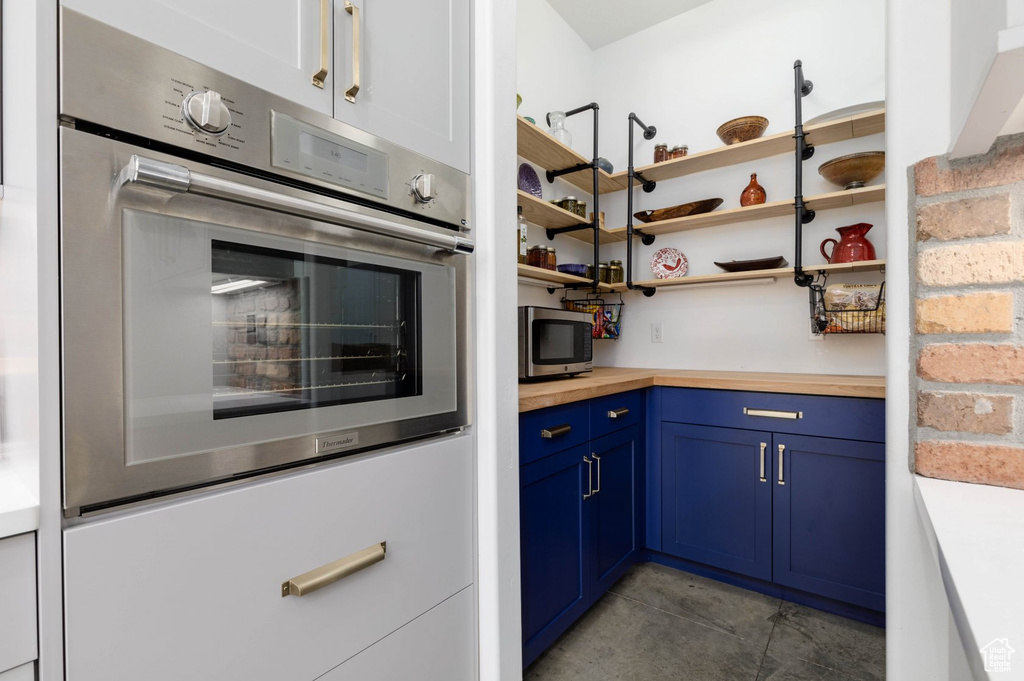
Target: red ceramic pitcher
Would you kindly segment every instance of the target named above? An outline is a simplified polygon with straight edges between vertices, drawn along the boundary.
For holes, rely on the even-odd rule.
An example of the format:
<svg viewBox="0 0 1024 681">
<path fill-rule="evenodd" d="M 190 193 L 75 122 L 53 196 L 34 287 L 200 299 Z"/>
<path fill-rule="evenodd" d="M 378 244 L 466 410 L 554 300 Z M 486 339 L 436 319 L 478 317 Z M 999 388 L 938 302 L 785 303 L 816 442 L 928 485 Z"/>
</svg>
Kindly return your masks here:
<svg viewBox="0 0 1024 681">
<path fill-rule="evenodd" d="M 840 234 L 839 242 L 831 238 L 824 239 L 820 245 L 820 252 L 828 263 L 849 263 L 876 259 L 875 247 L 864 237 L 873 225 L 866 223 L 859 223 L 854 225 L 840 227 L 835 230 Z M 826 253 L 825 247 L 829 242 L 833 245 L 831 253 Z"/>
</svg>

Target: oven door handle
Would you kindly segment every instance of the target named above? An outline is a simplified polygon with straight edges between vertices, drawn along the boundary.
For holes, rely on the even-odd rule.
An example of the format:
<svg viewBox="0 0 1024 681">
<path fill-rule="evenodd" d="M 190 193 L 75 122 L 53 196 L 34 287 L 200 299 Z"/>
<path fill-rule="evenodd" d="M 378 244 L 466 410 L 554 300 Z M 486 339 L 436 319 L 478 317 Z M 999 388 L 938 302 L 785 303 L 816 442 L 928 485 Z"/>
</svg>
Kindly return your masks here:
<svg viewBox="0 0 1024 681">
<path fill-rule="evenodd" d="M 120 185 L 134 183 L 176 192 L 197 194 L 262 208 L 300 217 L 310 218 L 438 248 L 454 253 L 471 254 L 475 247 L 474 241 L 460 236 L 441 234 L 340 208 L 323 205 L 316 202 L 194 172 L 183 166 L 134 155 L 120 174 Z"/>
</svg>

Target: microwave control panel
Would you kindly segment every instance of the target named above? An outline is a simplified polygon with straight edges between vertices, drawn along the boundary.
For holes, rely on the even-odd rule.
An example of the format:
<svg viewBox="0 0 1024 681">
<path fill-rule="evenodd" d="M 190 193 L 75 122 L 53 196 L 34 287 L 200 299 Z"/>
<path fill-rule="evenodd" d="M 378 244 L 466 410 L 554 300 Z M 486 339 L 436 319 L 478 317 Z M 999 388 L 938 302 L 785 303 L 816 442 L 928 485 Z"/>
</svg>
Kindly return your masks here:
<svg viewBox="0 0 1024 681">
<path fill-rule="evenodd" d="M 272 115 L 271 165 L 322 181 L 339 185 L 384 199 L 388 199 L 388 154 L 274 111 Z"/>
</svg>

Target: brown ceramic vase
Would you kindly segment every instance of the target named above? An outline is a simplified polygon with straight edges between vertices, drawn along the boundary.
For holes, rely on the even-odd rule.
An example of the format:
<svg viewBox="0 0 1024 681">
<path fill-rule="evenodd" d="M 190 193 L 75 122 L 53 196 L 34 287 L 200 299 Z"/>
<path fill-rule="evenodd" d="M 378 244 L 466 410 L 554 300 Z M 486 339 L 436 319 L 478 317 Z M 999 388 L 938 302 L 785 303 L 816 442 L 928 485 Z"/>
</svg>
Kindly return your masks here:
<svg viewBox="0 0 1024 681">
<path fill-rule="evenodd" d="M 763 187 L 757 181 L 756 173 L 752 173 L 750 181 L 741 194 L 740 203 L 743 207 L 762 204 L 766 202 L 766 193 Z"/>
</svg>

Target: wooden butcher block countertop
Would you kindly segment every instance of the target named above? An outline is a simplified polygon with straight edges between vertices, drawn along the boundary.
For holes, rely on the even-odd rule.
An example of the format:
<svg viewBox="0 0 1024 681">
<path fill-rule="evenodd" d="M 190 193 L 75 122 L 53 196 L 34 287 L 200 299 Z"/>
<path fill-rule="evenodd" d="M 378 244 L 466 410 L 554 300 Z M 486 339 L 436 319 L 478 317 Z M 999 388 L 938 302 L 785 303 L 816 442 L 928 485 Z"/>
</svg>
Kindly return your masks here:
<svg viewBox="0 0 1024 681">
<path fill-rule="evenodd" d="M 868 376 L 774 373 L 611 368 L 595 368 L 593 372 L 575 377 L 526 383 L 519 385 L 519 411 L 524 412 L 632 390 L 658 386 L 699 388 L 762 392 L 877 398 L 885 398 L 885 377 Z"/>
</svg>

